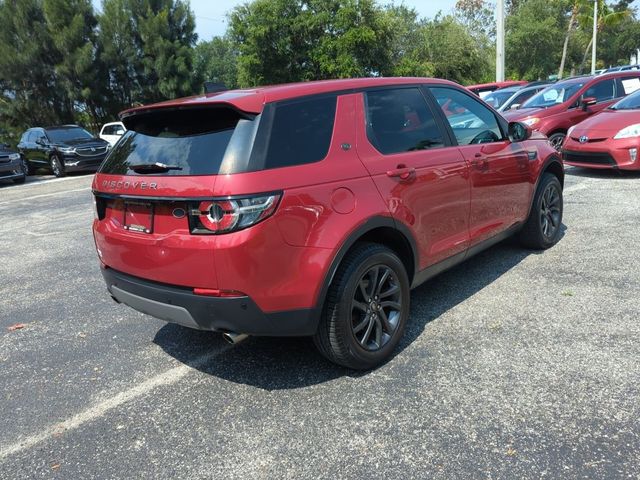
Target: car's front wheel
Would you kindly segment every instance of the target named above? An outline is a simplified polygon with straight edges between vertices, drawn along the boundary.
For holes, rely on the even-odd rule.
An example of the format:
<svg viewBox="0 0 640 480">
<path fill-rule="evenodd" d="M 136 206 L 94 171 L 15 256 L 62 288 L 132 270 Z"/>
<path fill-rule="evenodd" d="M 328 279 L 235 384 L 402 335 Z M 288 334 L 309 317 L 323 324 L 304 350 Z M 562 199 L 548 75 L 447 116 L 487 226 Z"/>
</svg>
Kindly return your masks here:
<svg viewBox="0 0 640 480">
<path fill-rule="evenodd" d="M 64 177 L 65 173 L 64 168 L 60 159 L 57 155 L 52 155 L 50 159 L 50 164 L 52 172 L 56 177 Z"/>
<path fill-rule="evenodd" d="M 562 148 L 562 146 L 566 137 L 566 134 L 562 132 L 558 132 L 549 136 L 549 142 L 556 150 L 556 151 L 560 152 Z"/>
<path fill-rule="evenodd" d="M 319 327 L 313 341 L 321 353 L 330 360 L 345 367 L 362 370 L 374 368 L 389 358 L 403 334 L 409 313 L 410 289 L 409 280 L 404 265 L 395 253 L 382 245 L 368 243 L 357 246 L 349 252 L 338 269 L 328 292 Z"/>
<path fill-rule="evenodd" d="M 554 245 L 560 239 L 563 210 L 563 197 L 562 186 L 558 178 L 554 175 L 550 173 L 544 173 L 537 188 L 529 216 L 523 228 L 519 234 L 520 242 L 527 247 L 537 249 L 545 249 Z"/>
</svg>

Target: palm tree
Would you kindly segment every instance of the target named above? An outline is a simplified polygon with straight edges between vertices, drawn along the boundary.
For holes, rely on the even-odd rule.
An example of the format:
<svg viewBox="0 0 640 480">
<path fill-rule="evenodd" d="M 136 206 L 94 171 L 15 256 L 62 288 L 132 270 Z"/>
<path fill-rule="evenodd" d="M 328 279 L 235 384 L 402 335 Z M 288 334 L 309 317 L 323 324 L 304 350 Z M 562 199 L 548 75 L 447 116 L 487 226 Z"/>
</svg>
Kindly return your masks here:
<svg viewBox="0 0 640 480">
<path fill-rule="evenodd" d="M 615 11 L 608 6 L 604 0 L 598 0 L 597 32 L 599 33 L 606 27 L 612 27 L 617 25 L 632 14 L 632 11 L 627 8 L 619 11 Z M 588 31 L 593 27 L 593 3 L 589 4 L 578 17 L 578 22 L 582 28 Z M 588 55 L 592 47 L 593 37 L 591 38 L 584 53 L 579 69 L 581 73 Z"/>
<path fill-rule="evenodd" d="M 562 78 L 565 65 L 568 47 L 569 40 L 571 35 L 578 25 L 578 17 L 581 11 L 585 6 L 585 0 L 574 0 L 572 6 L 571 10 L 571 14 L 568 25 L 567 31 L 564 42 L 562 54 L 561 61 L 558 73 L 558 78 L 561 79 Z"/>
</svg>

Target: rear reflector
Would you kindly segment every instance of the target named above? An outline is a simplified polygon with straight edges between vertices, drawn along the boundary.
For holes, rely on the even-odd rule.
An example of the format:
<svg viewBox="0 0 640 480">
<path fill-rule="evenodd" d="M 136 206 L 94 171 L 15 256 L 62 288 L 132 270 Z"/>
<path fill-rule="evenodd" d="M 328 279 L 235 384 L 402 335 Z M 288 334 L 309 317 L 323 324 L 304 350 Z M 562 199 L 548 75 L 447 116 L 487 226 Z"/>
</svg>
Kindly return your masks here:
<svg viewBox="0 0 640 480">
<path fill-rule="evenodd" d="M 217 297 L 242 297 L 247 296 L 241 292 L 232 290 L 211 289 L 203 288 L 194 288 L 193 290 L 196 295 L 208 296 Z"/>
</svg>

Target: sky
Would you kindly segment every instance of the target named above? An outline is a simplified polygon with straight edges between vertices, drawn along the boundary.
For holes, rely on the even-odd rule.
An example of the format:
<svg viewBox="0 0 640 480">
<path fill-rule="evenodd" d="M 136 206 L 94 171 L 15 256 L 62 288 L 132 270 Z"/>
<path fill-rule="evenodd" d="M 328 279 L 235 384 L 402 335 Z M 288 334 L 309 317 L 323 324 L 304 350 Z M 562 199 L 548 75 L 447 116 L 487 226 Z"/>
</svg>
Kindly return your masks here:
<svg viewBox="0 0 640 480">
<path fill-rule="evenodd" d="M 190 0 L 191 8 L 196 17 L 196 31 L 200 40 L 209 41 L 213 36 L 224 35 L 227 26 L 226 15 L 233 7 L 246 2 L 240 0 Z M 407 0 L 401 1 L 395 0 L 397 4 L 403 3 L 405 5 L 416 9 L 421 17 L 433 17 L 437 12 L 441 10 L 445 13 L 450 13 L 457 0 Z M 92 0 L 95 8 L 100 11 L 101 0 Z M 380 2 L 385 4 L 390 2 L 385 0 Z"/>
</svg>

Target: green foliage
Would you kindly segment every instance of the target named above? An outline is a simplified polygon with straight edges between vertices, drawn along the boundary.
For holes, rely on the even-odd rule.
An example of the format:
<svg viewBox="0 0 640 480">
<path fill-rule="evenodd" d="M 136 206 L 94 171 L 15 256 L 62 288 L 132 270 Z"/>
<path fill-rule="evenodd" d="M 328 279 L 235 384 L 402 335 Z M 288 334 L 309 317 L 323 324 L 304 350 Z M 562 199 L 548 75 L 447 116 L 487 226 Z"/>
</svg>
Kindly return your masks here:
<svg viewBox="0 0 640 480">
<path fill-rule="evenodd" d="M 372 0 L 256 0 L 235 8 L 230 15 L 229 35 L 238 47 L 238 83 L 243 86 L 294 81 L 374 75 L 390 70 L 390 49 L 392 33 L 380 7 Z"/>
<path fill-rule="evenodd" d="M 237 70 L 238 52 L 234 43 L 227 37 L 215 37 L 210 41 L 206 41 L 198 43 L 195 48 L 194 56 L 195 60 L 196 77 L 208 81 L 222 82 L 229 88 L 236 88 L 238 84 L 237 79 L 238 74 Z"/>
<path fill-rule="evenodd" d="M 111 87 L 118 96 L 119 104 L 146 103 L 182 96 L 194 93 L 201 80 L 194 77 L 193 48 L 197 39 L 195 32 L 195 19 L 187 4 L 181 0 L 103 0 L 103 14 L 99 16 L 101 59 L 109 68 L 109 76 Z"/>
<path fill-rule="evenodd" d="M 569 7 L 565 2 L 554 0 L 528 0 L 519 4 L 515 13 L 506 18 L 506 69 L 512 77 L 530 80 L 545 78 L 556 71 L 561 59 L 561 49 L 564 42 L 568 19 L 567 14 Z"/>
</svg>

